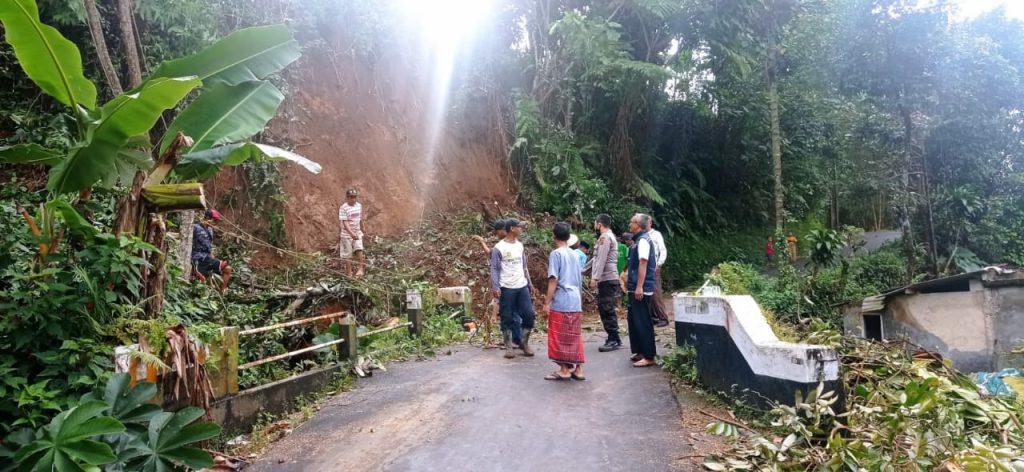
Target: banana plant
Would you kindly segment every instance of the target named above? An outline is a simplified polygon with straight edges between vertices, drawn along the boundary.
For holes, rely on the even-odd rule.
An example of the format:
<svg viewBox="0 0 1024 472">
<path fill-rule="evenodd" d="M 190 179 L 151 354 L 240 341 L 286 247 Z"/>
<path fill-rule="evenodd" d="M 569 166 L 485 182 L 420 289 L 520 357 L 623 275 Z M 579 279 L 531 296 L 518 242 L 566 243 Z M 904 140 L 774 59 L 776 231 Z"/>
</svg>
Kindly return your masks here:
<svg viewBox="0 0 1024 472">
<path fill-rule="evenodd" d="M 95 85 L 84 76 L 79 49 L 55 29 L 42 23 L 34 0 L 4 0 L 0 5 L 0 18 L 5 35 L 26 75 L 46 93 L 70 108 L 76 117 L 78 141 L 68 149 L 48 149 L 33 143 L 0 147 L 0 163 L 44 164 L 51 166 L 48 188 L 53 195 L 76 192 L 98 185 L 112 186 L 118 181 L 128 184 L 135 169 L 150 171 L 153 164 L 148 158 L 154 149 L 148 138 L 149 131 L 164 112 L 178 107 L 197 88 L 199 93 L 170 125 L 157 150 L 165 152 L 179 132 L 192 137 L 194 143 L 189 152 L 199 152 L 225 145 L 240 145 L 264 128 L 283 100 L 283 94 L 265 79 L 295 61 L 301 54 L 299 46 L 283 24 L 241 29 L 193 55 L 165 62 L 139 87 L 97 107 Z M 295 154 L 262 145 L 243 154 L 226 152 L 205 155 L 206 162 L 218 155 L 225 160 L 214 165 L 239 165 L 238 157 L 295 160 Z M 302 158 L 303 167 L 319 173 L 319 166 Z"/>
<path fill-rule="evenodd" d="M 145 381 L 131 387 L 129 374 L 113 375 L 103 391 L 84 395 L 78 405 L 56 416 L 51 423 L 35 432 L 23 430 L 7 438 L 9 444 L 0 444 L 0 458 L 9 459 L 10 465 L 0 465 L 1 471 L 16 470 L 69 472 L 87 470 L 125 471 L 159 472 L 164 471 L 196 470 L 214 465 L 211 454 L 190 445 L 218 436 L 221 430 L 215 423 L 198 421 L 204 412 L 198 408 L 185 408 L 176 412 L 165 412 L 158 406 L 148 403 L 157 393 L 156 386 Z M 14 452 L 10 446 L 18 446 Z"/>
<path fill-rule="evenodd" d="M 42 471 L 56 470 L 60 471 L 83 470 L 86 466 L 96 471 L 96 466 L 114 462 L 117 458 L 110 446 L 91 438 L 102 435 L 124 432 L 125 426 L 110 416 L 101 416 L 108 408 L 107 404 L 101 401 L 86 401 L 58 415 L 45 427 L 36 433 L 35 440 L 20 448 L 13 457 L 21 470 Z"/>
</svg>

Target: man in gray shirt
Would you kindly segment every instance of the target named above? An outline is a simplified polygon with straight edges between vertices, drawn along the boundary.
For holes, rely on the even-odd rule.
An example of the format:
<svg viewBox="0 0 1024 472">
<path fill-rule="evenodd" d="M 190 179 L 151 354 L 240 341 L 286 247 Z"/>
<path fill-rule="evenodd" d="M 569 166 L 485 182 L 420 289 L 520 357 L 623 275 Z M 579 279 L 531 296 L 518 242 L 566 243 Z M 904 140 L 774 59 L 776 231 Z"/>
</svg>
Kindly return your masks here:
<svg viewBox="0 0 1024 472">
<path fill-rule="evenodd" d="M 598 307 L 603 327 L 607 334 L 606 344 L 598 348 L 600 352 L 607 352 L 617 350 L 622 346 L 616 313 L 617 301 L 620 296 L 620 280 L 617 272 L 618 252 L 618 245 L 614 234 L 611 229 L 611 217 L 606 214 L 600 214 L 595 220 L 594 227 L 600 234 L 596 244 L 595 254 L 588 265 L 591 269 L 591 276 L 590 287 L 598 291 Z"/>
</svg>

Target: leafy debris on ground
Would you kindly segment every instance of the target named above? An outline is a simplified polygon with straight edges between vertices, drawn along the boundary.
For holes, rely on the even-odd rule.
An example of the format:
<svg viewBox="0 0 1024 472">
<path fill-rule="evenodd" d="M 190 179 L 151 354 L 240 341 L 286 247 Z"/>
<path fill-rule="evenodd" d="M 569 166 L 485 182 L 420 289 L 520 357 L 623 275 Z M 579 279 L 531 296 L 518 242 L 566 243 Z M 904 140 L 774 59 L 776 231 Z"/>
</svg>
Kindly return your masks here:
<svg viewBox="0 0 1024 472">
<path fill-rule="evenodd" d="M 982 396 L 973 381 L 936 356 L 911 354 L 917 347 L 902 341 L 879 343 L 851 340 L 842 359 L 847 412 L 833 411 L 837 396 L 820 388 L 804 397 L 798 394 L 794 406 L 777 405 L 770 411 L 771 425 L 765 432 L 742 430 L 724 422 L 713 422 L 709 426 L 710 431 L 735 438 L 732 450 L 709 458 L 703 465 L 710 470 L 801 471 L 806 470 L 867 470 L 1024 471 L 1024 404 L 1014 398 Z"/>
</svg>

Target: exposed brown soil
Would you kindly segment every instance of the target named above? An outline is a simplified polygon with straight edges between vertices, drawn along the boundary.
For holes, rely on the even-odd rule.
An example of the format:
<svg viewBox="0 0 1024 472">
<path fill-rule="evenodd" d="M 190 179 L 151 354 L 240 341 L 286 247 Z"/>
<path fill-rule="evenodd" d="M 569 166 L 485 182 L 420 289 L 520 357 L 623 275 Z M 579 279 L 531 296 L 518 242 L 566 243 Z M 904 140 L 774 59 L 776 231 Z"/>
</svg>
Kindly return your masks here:
<svg viewBox="0 0 1024 472">
<path fill-rule="evenodd" d="M 295 165 L 283 165 L 285 204 L 285 229 L 290 246 L 301 251 L 334 249 L 338 236 L 337 210 L 348 188 L 359 189 L 364 207 L 364 231 L 372 235 L 396 235 L 433 212 L 479 205 L 479 201 L 508 203 L 508 182 L 501 149 L 485 129 L 464 130 L 447 122 L 438 127 L 436 145 L 431 148 L 430 64 L 415 59 L 415 48 L 400 49 L 371 67 L 365 61 L 346 54 L 308 53 L 291 69 L 287 97 L 265 138 L 291 148 L 322 165 L 324 171 L 316 176 Z"/>
</svg>

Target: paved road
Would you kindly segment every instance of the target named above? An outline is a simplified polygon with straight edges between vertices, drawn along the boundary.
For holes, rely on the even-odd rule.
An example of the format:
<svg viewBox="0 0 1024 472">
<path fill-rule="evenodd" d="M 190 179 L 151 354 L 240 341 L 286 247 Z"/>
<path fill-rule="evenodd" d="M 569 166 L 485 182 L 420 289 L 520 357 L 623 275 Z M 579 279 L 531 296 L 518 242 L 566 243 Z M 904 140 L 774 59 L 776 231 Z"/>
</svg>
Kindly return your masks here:
<svg viewBox="0 0 1024 472">
<path fill-rule="evenodd" d="M 587 381 L 546 381 L 541 378 L 555 367 L 546 359 L 544 342 L 536 342 L 537 357 L 503 360 L 502 351 L 462 345 L 437 359 L 396 364 L 386 372 L 358 381 L 358 389 L 335 397 L 310 420 L 276 444 L 247 471 L 508 471 L 512 472 L 571 471 L 665 471 L 689 469 L 693 466 L 678 459 L 693 452 L 680 418 L 680 409 L 671 391 L 666 373 L 655 367 L 641 369 L 630 367 L 627 348 L 613 353 L 598 353 L 597 348 L 604 340 L 603 333 L 586 334 Z M 670 331 L 661 336 L 669 340 Z"/>
<path fill-rule="evenodd" d="M 900 231 L 881 231 L 865 232 L 861 239 L 864 244 L 858 251 L 859 255 L 876 251 L 887 243 L 900 239 L 902 235 Z M 848 257 L 852 253 L 851 248 L 848 246 L 843 248 L 843 255 Z"/>
<path fill-rule="evenodd" d="M 897 240 L 901 238 L 901 232 L 897 231 L 886 230 L 882 231 L 865 232 L 860 239 L 864 245 L 858 245 L 857 255 L 864 255 L 876 251 L 889 242 Z M 806 269 L 810 262 L 809 258 L 800 258 L 791 264 L 795 269 L 802 270 Z M 763 274 L 773 276 L 777 275 L 778 269 L 774 266 L 770 266 L 763 269 Z M 847 245 L 842 248 L 841 253 L 845 258 L 854 255 L 851 246 Z"/>
</svg>

